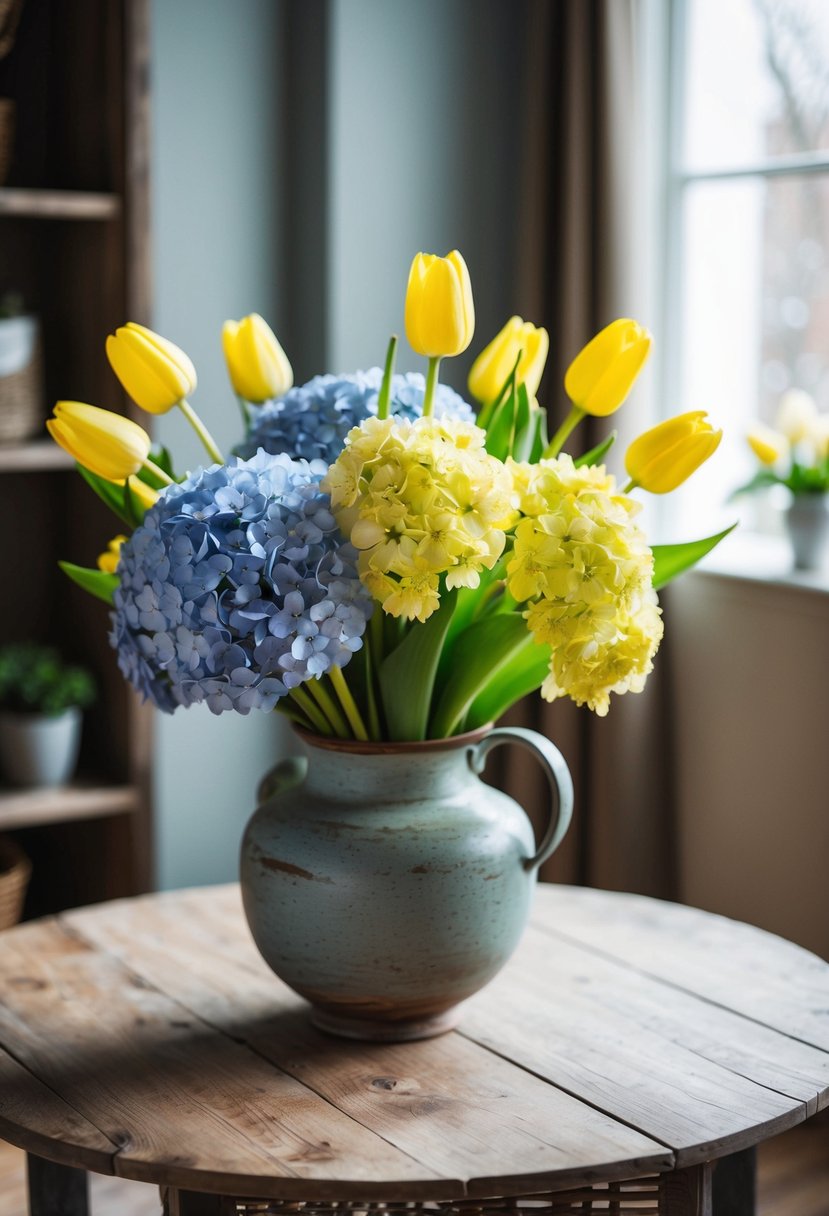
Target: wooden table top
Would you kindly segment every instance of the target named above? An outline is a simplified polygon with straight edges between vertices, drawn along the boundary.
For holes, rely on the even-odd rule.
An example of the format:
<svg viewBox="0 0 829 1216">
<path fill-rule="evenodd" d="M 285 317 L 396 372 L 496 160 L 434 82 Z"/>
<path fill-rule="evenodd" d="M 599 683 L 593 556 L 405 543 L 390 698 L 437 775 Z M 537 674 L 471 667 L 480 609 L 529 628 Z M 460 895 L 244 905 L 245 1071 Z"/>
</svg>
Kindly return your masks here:
<svg viewBox="0 0 829 1216">
<path fill-rule="evenodd" d="M 421 1199 L 520 1193 L 657 1173 L 733 1153 L 790 1127 L 829 1103 L 829 965 L 780 938 L 700 911 L 638 897 L 556 886 L 541 886 L 530 926 L 514 959 L 487 989 L 469 1001 L 458 1032 L 417 1044 L 369 1045 L 328 1038 L 310 1026 L 303 1003 L 266 969 L 249 938 L 236 886 L 150 896 L 84 909 L 20 927 L 0 936 L 0 1136 L 36 1154 L 68 1165 L 199 1191 L 291 1199 Z"/>
</svg>

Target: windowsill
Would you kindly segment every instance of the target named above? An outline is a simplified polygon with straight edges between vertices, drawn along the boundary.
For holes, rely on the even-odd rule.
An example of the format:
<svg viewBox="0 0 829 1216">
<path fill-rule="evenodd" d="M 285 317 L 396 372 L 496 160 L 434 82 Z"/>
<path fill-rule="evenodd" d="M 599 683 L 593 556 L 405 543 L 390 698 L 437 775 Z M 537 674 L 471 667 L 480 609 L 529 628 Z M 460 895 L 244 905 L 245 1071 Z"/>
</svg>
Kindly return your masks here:
<svg viewBox="0 0 829 1216">
<path fill-rule="evenodd" d="M 794 570 L 791 552 L 788 542 L 784 537 L 769 536 L 758 533 L 736 531 L 696 567 L 701 573 L 750 581 L 761 584 L 797 588 L 829 594 L 829 568 L 813 571 Z"/>
</svg>

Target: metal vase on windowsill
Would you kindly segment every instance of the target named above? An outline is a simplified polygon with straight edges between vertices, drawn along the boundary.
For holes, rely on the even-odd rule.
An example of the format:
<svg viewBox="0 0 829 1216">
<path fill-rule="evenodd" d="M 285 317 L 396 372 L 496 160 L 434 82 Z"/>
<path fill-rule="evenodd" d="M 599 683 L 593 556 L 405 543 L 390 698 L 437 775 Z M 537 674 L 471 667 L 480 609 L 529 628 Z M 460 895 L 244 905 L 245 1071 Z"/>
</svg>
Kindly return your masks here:
<svg viewBox="0 0 829 1216">
<path fill-rule="evenodd" d="M 829 496 L 823 493 L 794 494 L 785 515 L 786 527 L 794 558 L 795 570 L 812 571 L 826 568 L 829 551 Z"/>
</svg>

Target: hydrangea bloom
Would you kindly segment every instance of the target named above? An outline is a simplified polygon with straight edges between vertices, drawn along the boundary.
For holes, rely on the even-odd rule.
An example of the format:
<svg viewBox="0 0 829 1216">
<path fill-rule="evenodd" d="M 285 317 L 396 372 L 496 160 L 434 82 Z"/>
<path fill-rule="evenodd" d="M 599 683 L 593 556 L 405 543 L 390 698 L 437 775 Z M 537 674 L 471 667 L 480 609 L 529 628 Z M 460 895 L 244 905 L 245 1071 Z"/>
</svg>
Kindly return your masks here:
<svg viewBox="0 0 829 1216">
<path fill-rule="evenodd" d="M 238 455 L 249 459 L 261 448 L 274 454 L 284 452 L 295 458 L 321 459 L 330 464 L 336 459 L 350 430 L 377 411 L 377 402 L 383 374 L 379 367 L 344 375 L 318 375 L 302 386 L 294 387 L 278 400 L 267 403 L 257 411 L 246 439 L 236 450 Z M 391 409 L 395 415 L 413 420 L 420 415 L 425 389 L 424 376 L 419 373 L 396 374 L 392 380 Z M 435 391 L 434 412 L 436 416 L 451 416 L 471 421 L 475 417 L 471 408 L 452 388 L 439 384 Z"/>
<path fill-rule="evenodd" d="M 390 615 L 425 621 L 439 606 L 439 577 L 445 573 L 447 587 L 478 587 L 481 568 L 492 568 L 505 547 L 505 529 L 512 517 L 512 479 L 504 464 L 484 451 L 485 432 L 472 423 L 451 418 L 419 418 L 413 422 L 393 416 L 384 420 L 370 417 L 348 435 L 346 445 L 324 481 L 342 531 L 360 551 L 359 568 L 364 584 Z"/>
<path fill-rule="evenodd" d="M 182 484 L 168 487 L 121 548 L 111 643 L 117 650 L 120 669 L 141 694 L 166 711 L 204 701 L 215 714 L 232 708 L 244 714 L 253 708 L 268 710 L 293 687 L 336 666 L 344 666 L 358 648 L 373 606 L 357 576 L 355 550 L 341 538 L 320 481 L 327 466 L 261 453 L 249 461 L 197 471 Z"/>
<path fill-rule="evenodd" d="M 661 615 L 652 586 L 653 556 L 634 518 L 641 506 L 616 490 L 615 481 L 602 466 L 576 468 L 568 455 L 554 460 L 543 460 L 537 465 L 512 465 L 523 517 L 516 528 L 514 553 L 507 567 L 509 592 L 520 602 L 529 602 L 525 615 L 536 639 L 553 647 L 550 672 L 542 688 L 542 695 L 550 701 L 565 695 L 605 716 L 611 692 L 641 691 L 663 632 Z"/>
</svg>

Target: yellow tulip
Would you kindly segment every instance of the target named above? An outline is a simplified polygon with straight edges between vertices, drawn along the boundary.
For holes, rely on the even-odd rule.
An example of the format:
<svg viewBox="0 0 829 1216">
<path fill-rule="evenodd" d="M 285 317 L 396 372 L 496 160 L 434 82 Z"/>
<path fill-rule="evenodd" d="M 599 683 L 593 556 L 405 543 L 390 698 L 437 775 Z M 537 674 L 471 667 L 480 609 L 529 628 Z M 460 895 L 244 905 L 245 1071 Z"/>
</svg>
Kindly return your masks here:
<svg viewBox="0 0 829 1216">
<path fill-rule="evenodd" d="M 494 402 L 512 370 L 521 351 L 521 358 L 517 368 L 516 379 L 517 384 L 523 383 L 531 400 L 536 396 L 549 349 L 549 337 L 546 329 L 537 327 L 514 315 L 475 360 L 469 374 L 468 383 L 471 394 L 484 405 Z"/>
<path fill-rule="evenodd" d="M 283 395 L 293 384 L 292 368 L 281 345 L 268 324 L 260 315 L 253 313 L 238 321 L 226 320 L 222 332 L 223 348 L 228 371 L 234 390 L 243 400 L 255 404 Z"/>
<path fill-rule="evenodd" d="M 133 496 L 145 511 L 154 505 L 158 498 L 159 492 L 154 489 L 139 477 L 134 476 L 127 479 L 127 483 Z"/>
<path fill-rule="evenodd" d="M 405 309 L 405 325 L 409 343 L 417 353 L 432 358 L 458 355 L 468 347 L 474 333 L 474 308 L 469 274 L 464 259 L 458 251 L 452 251 L 444 258 L 431 254 L 418 253 L 413 260 L 408 281 Z"/>
<path fill-rule="evenodd" d="M 54 418 L 47 421 L 47 427 L 53 439 L 77 461 L 93 472 L 110 481 L 122 482 L 134 474 L 146 463 L 150 449 L 150 438 L 146 431 L 133 421 L 121 415 L 87 404 L 71 401 L 60 401 L 54 407 Z"/>
<path fill-rule="evenodd" d="M 686 413 L 667 420 L 646 431 L 631 443 L 626 452 L 625 467 L 633 483 L 654 494 L 667 493 L 678 487 L 717 449 L 722 437 L 722 430 L 714 431 L 707 419 L 706 412 L 697 411 Z"/>
<path fill-rule="evenodd" d="M 770 466 L 776 463 L 788 450 L 788 442 L 785 436 L 779 432 L 761 423 L 756 423 L 748 433 L 747 440 L 754 453 L 763 464 Z"/>
<path fill-rule="evenodd" d="M 195 368 L 188 356 L 177 346 L 145 327 L 129 321 L 106 339 L 106 352 L 113 370 L 128 394 L 142 409 L 154 414 L 163 414 L 179 403 L 196 389 L 197 379 Z"/>
<path fill-rule="evenodd" d="M 648 331 L 631 319 L 619 319 L 607 326 L 584 347 L 571 363 L 566 373 L 564 383 L 566 393 L 575 406 L 590 415 L 603 417 L 611 414 L 620 407 L 627 397 L 650 351 L 652 339 Z"/>
<path fill-rule="evenodd" d="M 98 568 L 103 572 L 111 574 L 115 573 L 119 561 L 121 545 L 128 539 L 123 535 L 118 535 L 109 542 L 107 550 L 100 554 L 97 559 Z"/>
</svg>

